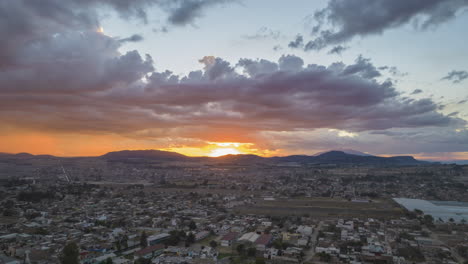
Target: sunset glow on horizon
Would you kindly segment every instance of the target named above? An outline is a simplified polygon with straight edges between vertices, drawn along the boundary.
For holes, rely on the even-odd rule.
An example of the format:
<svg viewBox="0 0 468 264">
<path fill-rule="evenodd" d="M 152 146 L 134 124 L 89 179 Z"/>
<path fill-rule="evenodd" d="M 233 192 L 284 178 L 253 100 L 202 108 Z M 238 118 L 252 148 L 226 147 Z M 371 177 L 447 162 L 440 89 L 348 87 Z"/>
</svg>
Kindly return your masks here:
<svg viewBox="0 0 468 264">
<path fill-rule="evenodd" d="M 251 154 L 263 156 L 310 155 L 328 150 L 349 149 L 379 155 L 409 155 L 436 160 L 468 159 L 468 66 L 465 29 L 468 22 L 467 4 L 462 1 L 418 1 L 409 13 L 405 1 L 381 0 L 370 6 L 365 4 L 369 0 L 271 1 L 271 8 L 265 9 L 263 1 L 246 1 L 241 5 L 230 3 L 238 1 L 197 1 L 196 9 L 190 5 L 193 1 L 135 1 L 128 5 L 105 1 L 46 1 L 39 7 L 31 1 L 7 1 L 11 16 L 0 17 L 4 39 L 0 46 L 0 152 L 14 153 L 23 152 L 61 156 L 99 156 L 111 151 L 149 149 L 172 151 L 190 156 L 213 156 Z M 245 20 L 233 22 L 228 19 L 246 16 Z M 25 20 L 20 23 L 12 18 Z"/>
</svg>

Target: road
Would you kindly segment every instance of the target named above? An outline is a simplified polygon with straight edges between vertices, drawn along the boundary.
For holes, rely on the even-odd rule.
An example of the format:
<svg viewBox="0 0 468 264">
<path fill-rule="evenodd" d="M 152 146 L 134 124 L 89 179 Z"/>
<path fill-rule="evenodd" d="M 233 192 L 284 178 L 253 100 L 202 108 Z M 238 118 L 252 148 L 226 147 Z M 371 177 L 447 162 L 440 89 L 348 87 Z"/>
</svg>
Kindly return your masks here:
<svg viewBox="0 0 468 264">
<path fill-rule="evenodd" d="M 309 261 L 314 257 L 315 253 L 315 249 L 317 242 L 318 234 L 320 230 L 321 230 L 323 225 L 323 221 L 320 221 L 316 228 L 315 227 L 311 237 L 310 248 L 309 250 L 305 252 L 304 262 L 308 262 Z"/>
<path fill-rule="evenodd" d="M 425 226 L 423 226 L 423 230 L 429 233 L 431 238 L 434 240 L 439 242 L 445 246 L 450 249 L 452 255 L 456 260 L 459 263 L 464 263 L 465 260 L 460 256 L 454 247 L 449 247 L 445 242 L 440 239 L 438 235 L 430 230 Z"/>
</svg>

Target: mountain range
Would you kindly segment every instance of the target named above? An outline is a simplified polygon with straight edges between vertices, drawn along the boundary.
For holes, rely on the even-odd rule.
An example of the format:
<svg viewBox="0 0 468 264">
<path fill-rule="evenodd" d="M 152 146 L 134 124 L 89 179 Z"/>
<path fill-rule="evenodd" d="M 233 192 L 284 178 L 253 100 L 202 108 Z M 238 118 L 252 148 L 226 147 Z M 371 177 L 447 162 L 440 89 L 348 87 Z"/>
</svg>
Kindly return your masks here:
<svg viewBox="0 0 468 264">
<path fill-rule="evenodd" d="M 286 164 L 290 163 L 303 164 L 325 164 L 348 165 L 383 166 L 396 166 L 427 165 L 432 163 L 418 160 L 411 156 L 403 156 L 385 157 L 375 156 L 361 152 L 352 150 L 344 150 L 340 151 L 334 150 L 326 152 L 321 152 L 314 155 L 296 155 L 277 157 L 263 157 L 251 154 L 229 155 L 218 157 L 191 157 L 173 152 L 157 150 L 124 150 L 122 151 L 110 152 L 101 156 L 87 158 L 101 159 L 112 162 L 127 161 L 133 161 L 172 162 L 200 162 L 240 164 Z M 47 155 L 34 155 L 27 153 L 12 154 L 0 153 L 0 159 L 4 158 L 13 159 L 61 159 L 63 158 Z"/>
</svg>

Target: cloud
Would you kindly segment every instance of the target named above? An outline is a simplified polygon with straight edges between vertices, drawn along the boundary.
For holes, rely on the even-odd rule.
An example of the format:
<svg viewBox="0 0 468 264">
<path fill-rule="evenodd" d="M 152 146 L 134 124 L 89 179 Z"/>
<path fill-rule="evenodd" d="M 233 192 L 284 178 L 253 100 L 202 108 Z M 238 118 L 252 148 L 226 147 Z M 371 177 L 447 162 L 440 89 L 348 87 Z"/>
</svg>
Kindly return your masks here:
<svg viewBox="0 0 468 264">
<path fill-rule="evenodd" d="M 24 0 L 12 1 L 0 1 L 0 35 L 3 36 L 0 45 L 0 69 L 9 65 L 17 63 L 15 59 L 23 50 L 26 45 L 33 46 L 35 42 L 50 39 L 56 34 L 61 34 L 69 32 L 81 32 L 96 31 L 101 28 L 100 21 L 103 12 L 111 10 L 125 19 L 136 19 L 148 23 L 148 10 L 153 7 L 165 10 L 172 22 L 178 25 L 190 23 L 200 15 L 203 9 L 216 4 L 230 1 L 217 1 L 213 0 L 197 1 L 188 1 L 181 0 L 177 1 L 145 0 L 126 1 L 100 0 L 74 0 L 62 1 L 52 0 L 30 1 Z M 124 40 L 129 41 L 137 41 L 142 40 L 137 34 Z M 190 6 L 195 6 L 191 10 Z"/>
<path fill-rule="evenodd" d="M 111 11 L 117 13 L 122 19 L 135 19 L 147 23 L 149 15 L 146 11 L 155 8 L 165 11 L 170 20 L 177 25 L 184 25 L 184 23 L 192 23 L 201 13 L 203 9 L 221 2 L 230 2 L 228 1 L 203 0 L 198 1 L 182 0 L 138 0 L 130 1 L 124 0 L 120 1 L 108 0 L 69 0 L 65 1 L 49 0 L 34 1 L 20 0 L 16 1 L 9 0 L 0 2 L 0 35 L 3 36 L 0 45 L 0 69 L 9 64 L 14 64 L 15 55 L 26 45 L 31 45 L 42 38 L 46 39 L 56 34 L 74 31 L 78 32 L 97 31 L 101 28 L 100 19 L 105 12 Z M 132 41 L 140 40 L 138 34 L 127 40 Z M 190 10 L 190 5 L 195 5 L 194 9 Z"/>
<path fill-rule="evenodd" d="M 271 131 L 265 132 L 261 135 L 270 142 L 270 148 L 279 149 L 286 153 L 303 154 L 312 154 L 316 152 L 334 149 L 356 149 L 361 151 L 378 155 L 404 155 L 411 154 L 420 157 L 425 156 L 420 153 L 434 153 L 434 160 L 441 156 L 436 153 L 443 152 L 465 152 L 464 159 L 467 159 L 466 150 L 468 147 L 468 130 L 462 129 L 457 132 L 452 129 L 446 128 L 429 129 L 419 128 L 392 128 L 394 129 L 362 132 L 357 136 L 352 137 L 346 136 L 340 136 L 337 132 L 329 134 L 329 130 L 322 129 L 310 130 L 282 131 Z"/>
<path fill-rule="evenodd" d="M 397 67 L 393 66 L 382 66 L 377 68 L 382 71 L 384 71 L 384 70 L 391 74 L 392 76 L 397 77 L 401 77 L 406 76 L 409 74 L 406 72 L 401 72 Z"/>
<path fill-rule="evenodd" d="M 180 26 L 184 26 L 193 23 L 195 20 L 203 15 L 205 9 L 218 5 L 235 2 L 237 2 L 232 0 L 164 0 L 162 4 L 169 14 L 168 18 L 168 22 L 173 25 Z"/>
<path fill-rule="evenodd" d="M 162 27 L 153 28 L 152 32 L 153 31 L 155 33 L 167 33 L 169 32 L 169 28 L 168 30 L 167 26 L 160 26 Z"/>
<path fill-rule="evenodd" d="M 421 89 L 416 89 L 410 94 L 412 95 L 419 94 L 423 92 Z"/>
<path fill-rule="evenodd" d="M 451 81 L 454 83 L 459 83 L 463 81 L 468 78 L 468 72 L 463 70 L 458 71 L 454 70 L 450 72 L 440 80 L 446 80 Z"/>
<path fill-rule="evenodd" d="M 247 35 L 243 35 L 242 38 L 249 40 L 261 40 L 268 39 L 277 40 L 282 37 L 282 35 L 280 31 L 269 29 L 271 28 L 265 27 L 261 27 L 255 34 Z"/>
<path fill-rule="evenodd" d="M 380 74 L 368 59 L 357 57 L 355 64 L 347 65 L 339 63 L 328 66 L 316 65 L 305 65 L 301 58 L 291 55 L 283 56 L 277 61 L 241 59 L 235 66 L 220 58 L 207 56 L 199 60 L 204 66 L 203 71 L 195 71 L 185 76 L 177 76 L 168 71 L 158 72 L 153 70 L 151 57 L 143 58 L 135 51 L 120 55 L 115 50 L 120 42 L 97 33 L 84 39 L 96 41 L 95 46 L 75 41 L 77 37 L 64 42 L 68 45 L 47 45 L 44 51 L 56 55 L 37 58 L 29 56 L 22 67 L 0 73 L 0 97 L 4 103 L 0 106 L 0 121 L 5 124 L 32 129 L 41 129 L 66 132 L 135 134 L 157 128 L 161 130 L 160 136 L 169 136 L 212 140 L 220 135 L 235 142 L 244 142 L 262 131 L 332 128 L 353 133 L 370 130 L 381 130 L 401 127 L 405 128 L 463 126 L 466 122 L 458 118 L 437 113 L 437 104 L 429 99 L 413 100 L 402 98 L 390 81 L 380 82 L 375 79 Z M 77 46 L 93 48 L 73 57 L 68 57 Z M 35 70 L 30 74 L 23 74 L 24 68 Z M 95 54 L 108 54 L 99 57 Z M 54 63 L 46 64 L 49 59 Z M 84 58 L 85 62 L 75 58 Z"/>
<path fill-rule="evenodd" d="M 328 46 L 345 43 L 358 36 L 363 37 L 382 34 L 389 29 L 396 28 L 411 22 L 422 30 L 439 25 L 452 19 L 460 12 L 468 7 L 468 2 L 464 0 L 329 0 L 326 7 L 313 13 L 316 24 L 313 28 L 311 34 L 316 36 L 314 39 L 306 43 L 304 49 L 307 50 L 320 50 Z"/>
<path fill-rule="evenodd" d="M 293 48 L 302 48 L 304 44 L 304 40 L 302 35 L 297 35 L 295 40 L 291 41 L 288 45 L 288 47 Z"/>
<path fill-rule="evenodd" d="M 273 48 L 274 51 L 278 51 L 282 50 L 282 46 L 278 45 L 275 45 Z"/>
<path fill-rule="evenodd" d="M 143 40 L 143 37 L 142 36 L 138 34 L 135 34 L 127 38 L 120 39 L 119 42 L 123 43 L 128 42 L 139 42 Z"/>
<path fill-rule="evenodd" d="M 343 51 L 347 50 L 350 47 L 341 46 L 343 45 L 339 45 L 334 47 L 327 53 L 332 54 L 336 54 L 341 55 Z"/>
<path fill-rule="evenodd" d="M 162 141 L 172 138 L 186 142 L 214 141 L 219 142 L 254 142 L 269 147 L 265 133 L 336 129 L 359 137 L 343 136 L 342 140 L 360 140 L 367 131 L 383 131 L 391 129 L 462 128 L 467 122 L 457 117 L 439 113 L 438 104 L 431 99 L 411 99 L 403 97 L 391 81 L 380 81 L 381 72 L 370 60 L 360 56 L 350 65 L 339 62 L 328 65 L 306 64 L 302 58 L 294 55 L 283 55 L 277 61 L 244 58 L 232 63 L 220 57 L 207 56 L 200 59 L 203 69 L 180 76 L 166 70 L 155 71 L 153 57 L 134 51 L 120 52 L 125 41 L 136 41 L 140 37 L 131 37 L 124 41 L 97 31 L 99 27 L 98 7 L 105 6 L 112 8 L 124 17 L 132 18 L 138 16 L 142 8 L 154 5 L 153 1 L 136 1 L 130 6 L 124 5 L 125 1 L 85 1 L 82 6 L 73 1 L 61 1 L 43 0 L 44 7 L 33 1 L 0 1 L 0 33 L 7 37 L 0 44 L 0 54 L 2 58 L 0 65 L 0 135 L 10 131 L 39 131 L 53 135 L 112 135 L 116 137 Z"/>
<path fill-rule="evenodd" d="M 370 61 L 370 59 L 363 58 L 361 54 L 355 61 L 355 64 L 350 65 L 344 68 L 343 73 L 346 74 L 358 74 L 364 78 L 372 79 L 373 78 L 381 76 L 381 74 L 377 69 Z"/>
<path fill-rule="evenodd" d="M 238 66 L 242 68 L 244 73 L 249 76 L 254 77 L 261 74 L 266 74 L 277 71 L 278 67 L 277 63 L 262 59 L 260 60 L 244 59 L 240 59 L 237 65 Z"/>
</svg>

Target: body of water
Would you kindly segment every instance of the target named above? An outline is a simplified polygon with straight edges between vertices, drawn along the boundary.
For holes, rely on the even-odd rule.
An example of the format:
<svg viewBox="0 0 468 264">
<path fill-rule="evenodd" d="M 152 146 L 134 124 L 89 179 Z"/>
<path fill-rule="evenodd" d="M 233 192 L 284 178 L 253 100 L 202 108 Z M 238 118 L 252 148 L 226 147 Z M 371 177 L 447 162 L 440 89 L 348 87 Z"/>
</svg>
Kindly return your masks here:
<svg viewBox="0 0 468 264">
<path fill-rule="evenodd" d="M 456 222 L 461 222 L 463 218 L 468 224 L 468 203 L 463 202 L 449 201 L 433 201 L 417 199 L 401 198 L 393 198 L 393 200 L 410 211 L 417 209 L 421 210 L 425 214 L 431 215 L 435 220 L 439 220 L 439 218 L 446 222 L 452 217 Z"/>
</svg>

